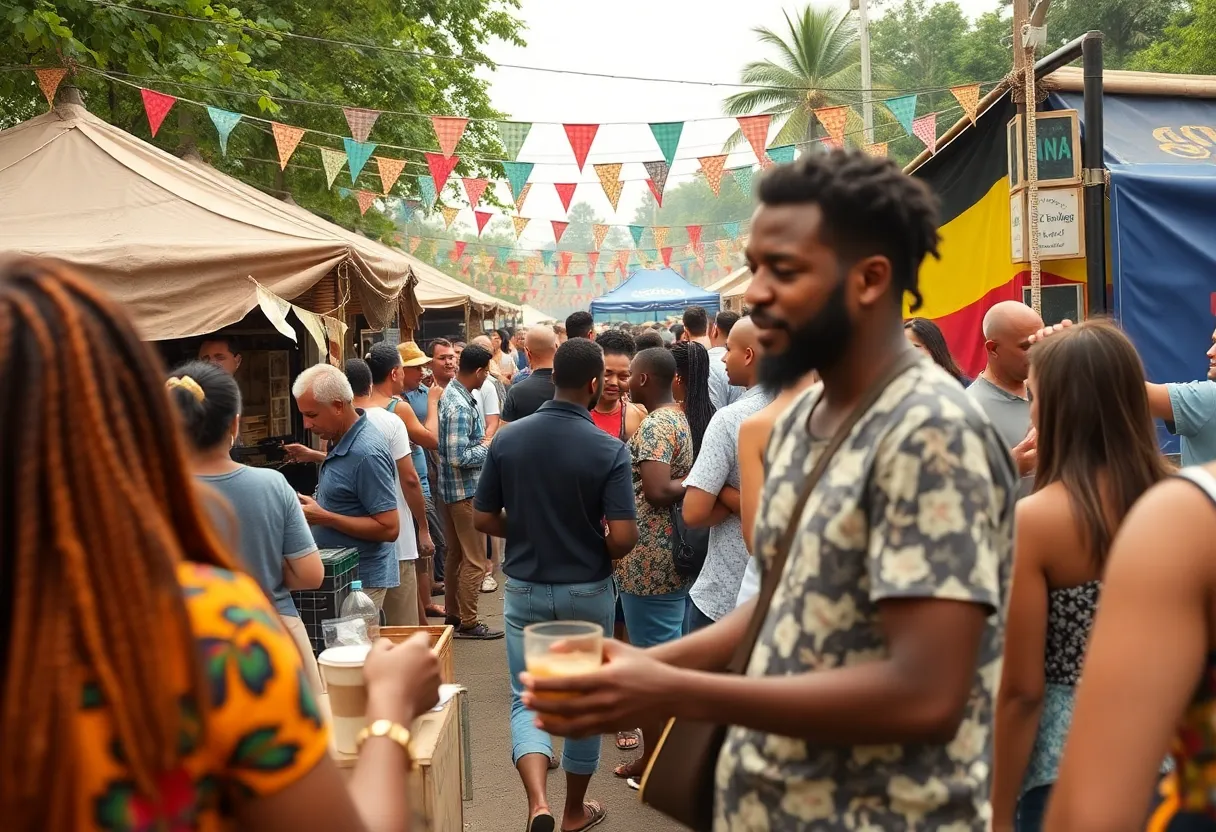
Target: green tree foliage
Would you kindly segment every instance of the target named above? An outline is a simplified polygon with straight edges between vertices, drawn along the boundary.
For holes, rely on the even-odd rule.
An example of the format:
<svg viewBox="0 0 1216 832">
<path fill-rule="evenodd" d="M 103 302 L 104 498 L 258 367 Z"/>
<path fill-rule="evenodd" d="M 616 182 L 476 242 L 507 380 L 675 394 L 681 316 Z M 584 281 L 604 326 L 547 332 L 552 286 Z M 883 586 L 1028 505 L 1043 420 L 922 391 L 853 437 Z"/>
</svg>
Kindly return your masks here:
<svg viewBox="0 0 1216 832">
<path fill-rule="evenodd" d="M 1165 36 L 1167 27 L 1180 11 L 1203 5 L 1204 0 L 1194 3 L 1177 0 L 1057 0 L 1052 4 L 1047 20 L 1048 36 L 1053 44 L 1062 45 L 1092 29 L 1103 32 L 1104 66 L 1113 69 L 1126 68 L 1136 53 L 1153 45 Z M 1199 71 L 1188 69 L 1167 71 Z"/>
<path fill-rule="evenodd" d="M 1173 19 L 1165 28 L 1160 38 L 1137 54 L 1129 62 L 1129 69 L 1188 74 L 1216 74 L 1216 0 L 1193 0 L 1189 7 L 1175 12 Z"/>
</svg>

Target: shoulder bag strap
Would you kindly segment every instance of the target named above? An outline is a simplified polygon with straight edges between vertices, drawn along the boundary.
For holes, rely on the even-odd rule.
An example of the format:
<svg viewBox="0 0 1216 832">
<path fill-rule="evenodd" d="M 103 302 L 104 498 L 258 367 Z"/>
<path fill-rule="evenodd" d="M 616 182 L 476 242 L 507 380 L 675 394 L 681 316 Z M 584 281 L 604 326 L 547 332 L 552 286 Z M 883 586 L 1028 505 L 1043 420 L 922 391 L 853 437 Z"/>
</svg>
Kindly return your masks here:
<svg viewBox="0 0 1216 832">
<path fill-rule="evenodd" d="M 765 570 L 757 603 L 746 630 L 727 668 L 730 673 L 744 673 L 766 617 L 776 589 L 781 579 L 795 537 L 801 524 L 801 517 L 810 496 L 835 454 L 847 439 L 860 419 L 875 403 L 893 381 L 918 362 L 920 354 L 909 347 L 871 387 L 837 429 L 805 481 L 771 563 Z"/>
</svg>

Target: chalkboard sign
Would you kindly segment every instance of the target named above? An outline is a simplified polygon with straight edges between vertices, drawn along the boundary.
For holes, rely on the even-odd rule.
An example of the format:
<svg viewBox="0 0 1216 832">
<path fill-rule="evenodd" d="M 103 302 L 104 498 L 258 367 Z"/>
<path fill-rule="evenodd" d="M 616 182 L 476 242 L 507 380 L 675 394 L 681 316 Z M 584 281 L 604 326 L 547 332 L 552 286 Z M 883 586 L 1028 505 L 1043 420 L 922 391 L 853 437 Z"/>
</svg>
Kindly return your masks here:
<svg viewBox="0 0 1216 832">
<path fill-rule="evenodd" d="M 1037 147 L 1038 179 L 1040 186 L 1052 186 L 1079 183 L 1081 174 L 1081 151 L 1078 113 L 1074 110 L 1063 110 L 1037 114 Z M 1009 124 L 1007 129 L 1009 178 L 1011 190 L 1025 186 L 1028 174 L 1024 117 L 1018 114 Z"/>
</svg>

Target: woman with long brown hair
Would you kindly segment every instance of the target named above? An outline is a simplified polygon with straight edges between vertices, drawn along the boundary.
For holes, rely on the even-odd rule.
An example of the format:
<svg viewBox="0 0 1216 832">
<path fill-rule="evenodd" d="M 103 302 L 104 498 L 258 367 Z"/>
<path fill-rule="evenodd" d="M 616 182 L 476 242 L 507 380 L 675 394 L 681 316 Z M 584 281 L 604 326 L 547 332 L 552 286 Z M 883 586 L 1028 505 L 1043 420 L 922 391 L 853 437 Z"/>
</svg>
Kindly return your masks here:
<svg viewBox="0 0 1216 832">
<path fill-rule="evenodd" d="M 1038 465 L 1033 493 L 1017 504 L 1013 574 L 1001 684 L 996 706 L 996 749 L 993 782 L 993 828 L 999 830 L 1038 831 L 1069 727 L 1075 688 L 1079 679 L 1112 539 L 1134 502 L 1168 472 L 1157 446 L 1140 361 L 1130 341 L 1110 322 L 1095 319 L 1032 347 L 1030 358 L 1031 419 L 1037 430 Z"/>
<path fill-rule="evenodd" d="M 0 265 L 0 429 L 5 445 L 0 461 L 0 661 L 4 671 L 0 704 L 0 814 L 5 829 L 56 832 L 171 829 L 346 830 L 406 830 L 409 812 L 405 802 L 408 749 L 387 735 L 368 738 L 348 788 L 330 758 L 322 713 L 303 676 L 297 650 L 259 586 L 238 567 L 199 500 L 160 364 L 120 308 L 66 268 L 46 261 L 20 260 Z M 424 638 L 398 646 L 378 643 L 365 663 L 369 717 L 407 726 L 437 699 L 438 666 Z"/>
</svg>

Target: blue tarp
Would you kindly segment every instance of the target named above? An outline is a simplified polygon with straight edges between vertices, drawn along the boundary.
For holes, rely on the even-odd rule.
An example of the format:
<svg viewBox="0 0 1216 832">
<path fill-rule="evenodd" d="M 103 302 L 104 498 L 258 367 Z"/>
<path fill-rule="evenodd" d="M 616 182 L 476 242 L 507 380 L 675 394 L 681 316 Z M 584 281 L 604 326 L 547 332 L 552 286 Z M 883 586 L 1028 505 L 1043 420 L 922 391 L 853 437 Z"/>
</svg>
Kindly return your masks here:
<svg viewBox="0 0 1216 832">
<path fill-rule="evenodd" d="M 720 295 L 691 284 L 670 268 L 650 270 L 636 270 L 630 277 L 614 290 L 591 301 L 590 310 L 597 320 L 621 320 L 641 317 L 648 320 L 679 313 L 688 306 L 698 305 L 703 307 L 712 315 L 720 310 Z"/>
<path fill-rule="evenodd" d="M 1104 157 L 1110 170 L 1108 231 L 1113 314 L 1135 344 L 1151 380 L 1161 383 L 1205 379 L 1208 367 L 1206 355 L 1216 323 L 1216 149 L 1216 101 L 1203 99 L 1104 95 Z M 1062 93 L 1050 96 L 1051 109 L 1075 109 L 1084 117 L 1081 95 Z M 1159 428 L 1164 450 L 1177 453 L 1178 439 Z"/>
</svg>

